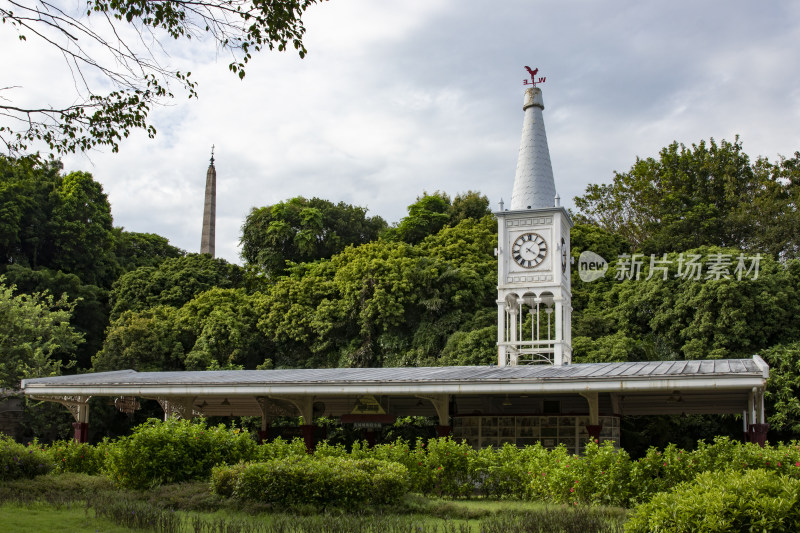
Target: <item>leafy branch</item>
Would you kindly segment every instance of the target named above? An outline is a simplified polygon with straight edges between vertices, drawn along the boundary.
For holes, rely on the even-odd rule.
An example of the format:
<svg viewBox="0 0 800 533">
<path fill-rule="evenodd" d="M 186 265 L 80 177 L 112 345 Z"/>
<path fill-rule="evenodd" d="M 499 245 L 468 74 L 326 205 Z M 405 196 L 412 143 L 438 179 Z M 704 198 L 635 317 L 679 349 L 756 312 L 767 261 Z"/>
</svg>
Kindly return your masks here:
<svg viewBox="0 0 800 533">
<path fill-rule="evenodd" d="M 58 153 L 85 151 L 100 145 L 110 146 L 113 151 L 118 151 L 120 141 L 136 129 L 144 129 L 151 139 L 157 132 L 147 118 L 152 107 L 174 97 L 169 86 L 176 84 L 191 97 L 197 97 L 197 87 L 189 72 L 174 71 L 161 62 L 168 55 L 164 47 L 167 40 L 213 39 L 218 49 L 230 53 L 229 70 L 242 78 L 253 53 L 264 49 L 284 51 L 293 46 L 302 59 L 306 53 L 302 38 L 305 30 L 300 16 L 317 0 L 87 0 L 74 12 L 49 0 L 0 0 L 0 21 L 15 29 L 21 41 L 36 41 L 59 51 L 71 73 L 75 92 L 73 102 L 65 105 L 15 105 L 11 93 L 20 86 L 0 87 L 0 141 L 10 155 L 27 151 L 31 143 L 41 141 Z"/>
</svg>

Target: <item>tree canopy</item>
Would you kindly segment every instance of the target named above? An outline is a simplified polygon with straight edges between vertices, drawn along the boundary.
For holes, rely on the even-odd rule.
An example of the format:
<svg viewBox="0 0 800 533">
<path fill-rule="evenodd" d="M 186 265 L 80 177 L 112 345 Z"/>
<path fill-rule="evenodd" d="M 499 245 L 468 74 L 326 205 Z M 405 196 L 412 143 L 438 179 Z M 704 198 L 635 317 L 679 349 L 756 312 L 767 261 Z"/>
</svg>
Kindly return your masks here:
<svg viewBox="0 0 800 533">
<path fill-rule="evenodd" d="M 387 233 L 387 238 L 394 239 L 413 244 L 418 243 L 428 236 L 435 234 L 447 225 L 454 226 L 466 218 L 480 219 L 490 214 L 488 197 L 472 190 L 455 196 L 453 200 L 444 192 L 437 191 L 431 195 L 426 192 L 408 207 L 408 215 Z"/>
<path fill-rule="evenodd" d="M 223 51 L 232 57 L 227 69 L 244 79 L 246 66 L 254 53 L 266 48 L 281 51 L 294 48 L 302 58 L 307 53 L 302 41 L 305 30 L 301 16 L 315 0 L 277 0 L 265 2 L 251 2 L 239 0 L 211 0 L 199 3 L 182 0 L 155 2 L 144 0 L 87 0 L 79 2 L 74 10 L 41 0 L 4 0 L 0 5 L 0 20 L 23 41 L 52 49 L 63 57 L 73 77 L 72 83 L 62 91 L 64 98 L 29 105 L 15 104 L 14 82 L 0 90 L 0 141 L 12 155 L 24 152 L 36 141 L 44 142 L 53 152 L 63 153 L 88 150 L 98 145 L 109 146 L 116 152 L 122 139 L 136 129 L 144 129 L 151 138 L 157 133 L 147 117 L 153 106 L 173 97 L 172 86 L 177 85 L 191 97 L 197 97 L 197 87 L 189 72 L 177 71 L 165 63 L 167 42 L 175 41 L 185 46 L 206 38 L 214 42 L 218 52 Z"/>
<path fill-rule="evenodd" d="M 635 250 L 647 254 L 686 250 L 706 245 L 729 247 L 769 253 L 775 256 L 798 253 L 800 230 L 800 151 L 792 159 L 782 158 L 773 164 L 761 157 L 752 162 L 738 139 L 732 142 L 701 141 L 690 148 L 675 142 L 661 150 L 658 158 L 638 159 L 627 173 L 616 173 L 611 184 L 589 184 L 584 195 L 575 198 L 578 220 L 598 225 L 624 238 Z"/>
<path fill-rule="evenodd" d="M 214 258 L 204 254 L 190 254 L 183 257 L 171 258 L 165 260 L 155 267 L 145 266 L 122 275 L 114 284 L 110 294 L 111 318 L 115 319 L 126 311 L 139 311 L 160 305 L 179 307 L 200 293 L 213 288 L 230 288 L 243 287 L 245 280 L 244 268 L 228 263 L 224 259 Z"/>
<path fill-rule="evenodd" d="M 380 216 L 366 217 L 367 208 L 354 206 L 341 202 L 337 204 L 318 198 L 307 199 L 302 197 L 296 197 L 287 201 L 264 207 L 252 209 L 242 227 L 242 257 L 250 264 L 258 267 L 271 276 L 285 272 L 288 263 L 310 262 L 329 258 L 349 246 L 362 244 L 375 240 L 387 225 Z"/>
<path fill-rule="evenodd" d="M 71 328 L 69 323 L 72 306 L 63 298 L 56 300 L 51 296 L 39 294 L 29 294 L 14 295 L 15 287 L 6 285 L 4 277 L 0 276 L 0 388 L 18 389 L 20 379 L 57 375 L 64 366 L 60 357 L 65 354 L 69 355 L 82 340 L 82 336 Z"/>
<path fill-rule="evenodd" d="M 91 367 L 91 357 L 102 347 L 109 314 L 108 291 L 94 285 L 81 283 L 79 276 L 45 268 L 35 270 L 17 265 L 10 265 L 4 274 L 8 284 L 15 287 L 14 293 L 18 295 L 42 293 L 66 301 L 71 307 L 70 325 L 78 333 L 82 335 L 84 340 L 72 353 L 62 353 L 65 365 L 71 359 L 75 360 L 77 369 L 86 369 Z"/>
</svg>

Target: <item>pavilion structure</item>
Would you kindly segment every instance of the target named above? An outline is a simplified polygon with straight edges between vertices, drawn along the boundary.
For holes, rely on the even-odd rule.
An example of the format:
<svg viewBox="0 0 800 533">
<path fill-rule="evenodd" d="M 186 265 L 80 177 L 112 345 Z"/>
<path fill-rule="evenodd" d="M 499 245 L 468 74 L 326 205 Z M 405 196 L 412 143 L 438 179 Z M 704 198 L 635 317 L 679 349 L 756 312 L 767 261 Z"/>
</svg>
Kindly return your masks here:
<svg viewBox="0 0 800 533">
<path fill-rule="evenodd" d="M 158 400 L 166 416 L 261 416 L 261 438 L 265 438 L 275 417 L 302 416 L 302 432 L 309 449 L 314 445 L 314 419 L 325 415 L 365 429 L 369 438 L 375 430 L 401 416 L 418 415 L 436 417 L 438 434 L 465 440 L 475 447 L 541 443 L 548 448 L 563 444 L 571 453 L 579 453 L 589 437 L 619 444 L 621 417 L 630 415 L 741 414 L 746 440 L 764 444 L 767 428 L 763 397 L 770 368 L 758 355 L 745 359 L 572 364 L 571 321 L 570 215 L 559 203 L 544 129 L 542 92 L 533 79 L 523 97 L 523 129 L 510 207 L 498 210 L 497 364 L 489 366 L 409 368 L 354 368 L 275 370 L 140 372 L 129 370 L 22 380 L 21 389 L 30 398 L 61 403 L 74 415 L 75 440 L 86 441 L 89 419 L 89 398 L 110 397 L 121 411 L 135 412 L 141 398 Z M 204 246 L 209 232 L 210 252 L 213 256 L 213 225 L 208 233 L 204 224 Z M 213 196 L 214 174 L 212 161 L 208 174 Z"/>
</svg>

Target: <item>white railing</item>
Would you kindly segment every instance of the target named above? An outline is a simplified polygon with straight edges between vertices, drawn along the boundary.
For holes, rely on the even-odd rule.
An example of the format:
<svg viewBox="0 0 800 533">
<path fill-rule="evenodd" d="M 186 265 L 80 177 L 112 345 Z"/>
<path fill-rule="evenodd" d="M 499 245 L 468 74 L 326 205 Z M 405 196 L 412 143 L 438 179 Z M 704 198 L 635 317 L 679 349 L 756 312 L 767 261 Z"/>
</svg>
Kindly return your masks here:
<svg viewBox="0 0 800 533">
<path fill-rule="evenodd" d="M 528 341 L 504 342 L 498 344 L 505 347 L 509 361 L 515 359 L 517 365 L 524 364 L 555 364 L 555 353 L 556 341 L 552 340 L 544 340 L 534 341 L 526 340 Z M 565 353 L 572 353 L 569 345 L 563 344 Z"/>
</svg>

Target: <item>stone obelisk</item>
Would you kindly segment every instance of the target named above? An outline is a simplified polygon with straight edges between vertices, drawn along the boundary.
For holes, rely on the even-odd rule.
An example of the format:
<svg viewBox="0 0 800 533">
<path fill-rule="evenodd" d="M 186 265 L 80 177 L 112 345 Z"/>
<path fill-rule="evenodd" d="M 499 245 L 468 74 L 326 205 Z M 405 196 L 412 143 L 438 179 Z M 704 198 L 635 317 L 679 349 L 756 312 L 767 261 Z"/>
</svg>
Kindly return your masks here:
<svg viewBox="0 0 800 533">
<path fill-rule="evenodd" d="M 216 172 L 214 164 L 214 149 L 212 145 L 212 150 L 210 162 L 207 172 L 206 181 L 204 210 L 200 253 L 204 254 L 208 254 L 213 258 L 215 254 L 215 228 L 216 206 Z"/>
</svg>

